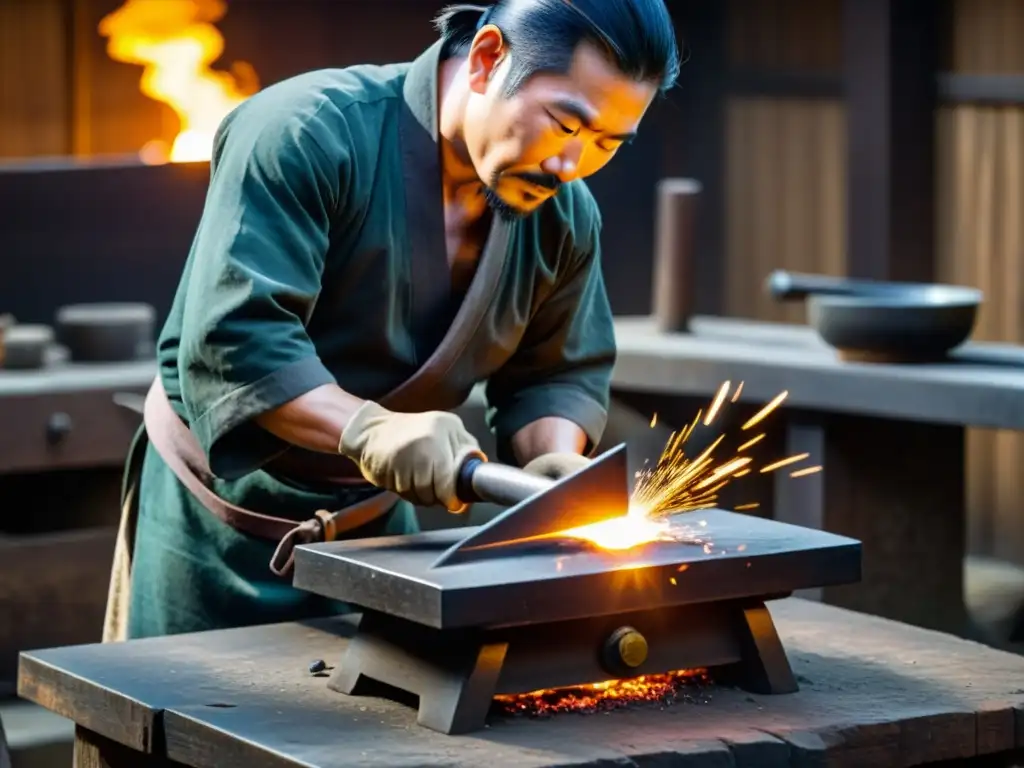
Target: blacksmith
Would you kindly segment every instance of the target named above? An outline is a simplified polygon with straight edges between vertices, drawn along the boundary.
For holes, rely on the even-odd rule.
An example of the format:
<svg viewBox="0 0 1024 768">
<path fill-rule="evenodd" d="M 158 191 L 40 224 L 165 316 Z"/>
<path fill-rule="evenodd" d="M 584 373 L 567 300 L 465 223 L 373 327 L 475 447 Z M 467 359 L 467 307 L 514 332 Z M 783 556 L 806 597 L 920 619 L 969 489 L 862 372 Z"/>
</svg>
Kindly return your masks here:
<svg viewBox="0 0 1024 768">
<path fill-rule="evenodd" d="M 278 83 L 253 96 L 225 119 L 215 140 L 208 199 L 158 349 L 159 375 L 146 401 L 145 427 L 134 444 L 126 473 L 123 520 L 105 633 L 108 640 L 294 620 L 344 609 L 290 587 L 289 547 L 297 541 L 401 534 L 416 530 L 413 504 L 464 508 L 454 491 L 457 467 L 480 447 L 452 410 L 461 404 L 475 384 L 485 381 L 491 427 L 500 447 L 495 458 L 555 477 L 579 468 L 603 434 L 615 351 L 612 320 L 601 271 L 601 215 L 583 179 L 602 169 L 635 134 L 652 100 L 675 82 L 681 60 L 664 0 L 502 0 L 491 7 L 451 6 L 437 20 L 441 39 L 411 63 L 317 71 Z"/>
</svg>

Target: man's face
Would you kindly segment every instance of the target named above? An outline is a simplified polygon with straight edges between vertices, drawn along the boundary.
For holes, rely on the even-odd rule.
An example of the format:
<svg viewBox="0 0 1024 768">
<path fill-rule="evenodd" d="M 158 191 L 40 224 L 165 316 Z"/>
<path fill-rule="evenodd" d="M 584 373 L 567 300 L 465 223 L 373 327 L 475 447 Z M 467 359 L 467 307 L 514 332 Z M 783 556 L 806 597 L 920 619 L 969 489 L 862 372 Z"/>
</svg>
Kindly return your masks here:
<svg viewBox="0 0 1024 768">
<path fill-rule="evenodd" d="M 465 119 L 464 132 L 467 148 L 492 208 L 505 219 L 526 216 L 555 194 L 560 184 L 591 175 L 601 169 L 636 132 L 638 125 L 657 92 L 656 83 L 640 83 L 622 74 L 595 46 L 585 42 L 578 47 L 566 75 L 534 74 L 511 98 L 504 95 L 504 84 L 509 68 L 509 57 L 498 30 L 486 26 L 478 35 L 469 54 L 469 75 L 472 92 Z"/>
</svg>

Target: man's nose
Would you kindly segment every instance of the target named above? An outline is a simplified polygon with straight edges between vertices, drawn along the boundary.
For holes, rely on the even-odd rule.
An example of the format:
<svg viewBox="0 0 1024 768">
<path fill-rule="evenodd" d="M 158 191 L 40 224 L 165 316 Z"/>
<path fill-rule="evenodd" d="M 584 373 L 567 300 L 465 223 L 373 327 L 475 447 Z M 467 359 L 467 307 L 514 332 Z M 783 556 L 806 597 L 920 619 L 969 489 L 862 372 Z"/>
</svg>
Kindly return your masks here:
<svg viewBox="0 0 1024 768">
<path fill-rule="evenodd" d="M 555 175 L 564 183 L 570 182 L 578 177 L 578 170 L 582 147 L 580 142 L 569 142 L 559 154 L 542 163 L 542 169 L 547 173 Z"/>
</svg>

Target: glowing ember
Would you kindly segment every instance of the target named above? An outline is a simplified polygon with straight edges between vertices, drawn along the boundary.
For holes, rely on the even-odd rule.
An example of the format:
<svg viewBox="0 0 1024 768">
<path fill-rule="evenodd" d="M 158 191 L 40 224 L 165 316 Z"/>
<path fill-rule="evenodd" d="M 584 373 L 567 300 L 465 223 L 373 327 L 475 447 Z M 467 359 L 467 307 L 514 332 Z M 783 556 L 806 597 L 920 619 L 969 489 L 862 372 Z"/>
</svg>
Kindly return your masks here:
<svg viewBox="0 0 1024 768">
<path fill-rule="evenodd" d="M 643 676 L 631 679 L 615 680 L 568 688 L 545 690 L 525 694 L 494 697 L 494 710 L 500 714 L 541 717 L 563 712 L 591 713 L 607 711 L 644 703 L 665 706 L 683 702 L 706 703 L 706 691 L 702 688 L 711 682 L 703 671 L 679 671 L 665 674 Z"/>
<path fill-rule="evenodd" d="M 140 88 L 146 96 L 169 105 L 180 119 L 180 130 L 170 150 L 151 141 L 139 154 L 145 162 L 184 162 L 210 160 L 214 136 L 220 123 L 228 113 L 260 88 L 252 66 L 243 62 L 234 63 L 231 72 L 215 71 L 209 67 L 223 53 L 224 39 L 214 24 L 226 14 L 226 3 L 222 0 L 127 0 L 121 7 L 101 20 L 98 32 L 108 38 L 107 52 L 114 60 L 144 66 Z"/>
</svg>

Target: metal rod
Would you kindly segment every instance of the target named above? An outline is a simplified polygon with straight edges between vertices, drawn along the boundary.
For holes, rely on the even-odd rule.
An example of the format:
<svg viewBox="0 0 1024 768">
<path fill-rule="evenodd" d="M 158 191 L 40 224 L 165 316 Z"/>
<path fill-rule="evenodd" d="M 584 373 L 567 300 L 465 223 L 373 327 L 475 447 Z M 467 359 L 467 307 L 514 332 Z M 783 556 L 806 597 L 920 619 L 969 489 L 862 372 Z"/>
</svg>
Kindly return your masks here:
<svg viewBox="0 0 1024 768">
<path fill-rule="evenodd" d="M 466 461 L 460 471 L 458 483 L 458 495 L 461 500 L 468 503 L 477 502 L 486 502 L 506 506 L 514 506 L 539 493 L 545 492 L 553 486 L 555 481 L 511 466 L 489 462 L 473 457 Z"/>
</svg>

